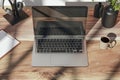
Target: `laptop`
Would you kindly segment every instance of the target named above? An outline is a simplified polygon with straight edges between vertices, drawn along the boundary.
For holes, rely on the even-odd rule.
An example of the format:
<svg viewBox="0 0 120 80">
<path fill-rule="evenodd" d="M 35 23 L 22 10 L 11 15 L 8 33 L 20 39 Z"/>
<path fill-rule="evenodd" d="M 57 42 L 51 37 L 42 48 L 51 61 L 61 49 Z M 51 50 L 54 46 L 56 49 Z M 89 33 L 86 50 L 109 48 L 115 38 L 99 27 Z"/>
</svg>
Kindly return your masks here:
<svg viewBox="0 0 120 80">
<path fill-rule="evenodd" d="M 88 66 L 88 60 L 86 47 L 85 32 L 85 20 L 86 22 L 88 8 L 85 6 L 36 6 L 32 7 L 33 22 L 34 26 L 34 36 L 35 34 L 33 50 L 32 55 L 32 66 Z"/>
</svg>

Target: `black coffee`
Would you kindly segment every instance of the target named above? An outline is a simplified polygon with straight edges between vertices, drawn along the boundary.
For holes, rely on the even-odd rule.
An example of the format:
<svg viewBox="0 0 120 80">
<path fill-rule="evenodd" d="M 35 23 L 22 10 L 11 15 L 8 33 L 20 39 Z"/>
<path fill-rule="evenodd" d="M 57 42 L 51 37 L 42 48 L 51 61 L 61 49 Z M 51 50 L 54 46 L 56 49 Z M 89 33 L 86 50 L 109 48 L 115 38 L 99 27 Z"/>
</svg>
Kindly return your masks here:
<svg viewBox="0 0 120 80">
<path fill-rule="evenodd" d="M 110 42 L 108 41 L 110 40 L 106 37 L 102 37 L 101 40 L 102 41 L 106 43 Z"/>
</svg>

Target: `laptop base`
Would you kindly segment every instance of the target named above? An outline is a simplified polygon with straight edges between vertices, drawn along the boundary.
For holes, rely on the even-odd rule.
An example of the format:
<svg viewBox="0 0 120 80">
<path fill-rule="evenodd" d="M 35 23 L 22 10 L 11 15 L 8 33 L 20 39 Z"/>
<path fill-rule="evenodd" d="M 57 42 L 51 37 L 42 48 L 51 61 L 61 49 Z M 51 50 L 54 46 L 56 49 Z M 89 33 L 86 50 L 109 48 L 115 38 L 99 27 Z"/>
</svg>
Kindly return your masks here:
<svg viewBox="0 0 120 80">
<path fill-rule="evenodd" d="M 37 53 L 36 50 L 36 43 L 34 43 L 32 57 L 32 66 L 67 66 L 65 67 L 70 66 L 88 66 L 88 62 L 87 53 L 86 52 L 78 54 L 73 54 L 75 53 L 71 54 L 59 53 L 59 56 L 58 53 L 53 53 L 51 54 L 47 53 L 49 54 Z"/>
</svg>

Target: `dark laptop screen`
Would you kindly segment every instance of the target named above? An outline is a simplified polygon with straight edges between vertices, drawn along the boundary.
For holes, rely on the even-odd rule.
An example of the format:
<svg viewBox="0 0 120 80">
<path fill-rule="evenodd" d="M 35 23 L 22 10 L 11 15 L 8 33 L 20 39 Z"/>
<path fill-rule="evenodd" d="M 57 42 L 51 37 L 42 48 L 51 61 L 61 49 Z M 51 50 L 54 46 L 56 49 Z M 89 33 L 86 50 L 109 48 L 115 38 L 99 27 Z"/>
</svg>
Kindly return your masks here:
<svg viewBox="0 0 120 80">
<path fill-rule="evenodd" d="M 37 23 L 36 32 L 35 31 L 36 35 L 84 35 L 85 33 L 84 29 L 83 28 L 82 22 L 78 21 L 40 21 Z"/>
<path fill-rule="evenodd" d="M 85 35 L 85 26 L 87 15 L 88 8 L 85 6 L 36 6 L 32 7 L 33 18 L 34 28 L 35 35 Z"/>
</svg>

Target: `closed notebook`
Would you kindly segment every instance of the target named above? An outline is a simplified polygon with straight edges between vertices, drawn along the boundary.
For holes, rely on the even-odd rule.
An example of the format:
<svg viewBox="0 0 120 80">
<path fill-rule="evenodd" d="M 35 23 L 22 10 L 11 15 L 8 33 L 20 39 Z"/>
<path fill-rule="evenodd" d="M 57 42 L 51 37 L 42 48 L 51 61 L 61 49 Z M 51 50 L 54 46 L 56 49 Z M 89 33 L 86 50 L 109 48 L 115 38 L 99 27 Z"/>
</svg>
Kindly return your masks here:
<svg viewBox="0 0 120 80">
<path fill-rule="evenodd" d="M 20 43 L 20 42 L 7 33 L 5 31 L 1 30 L 0 31 L 0 58 L 4 56 L 6 54 L 17 45 Z"/>
</svg>

